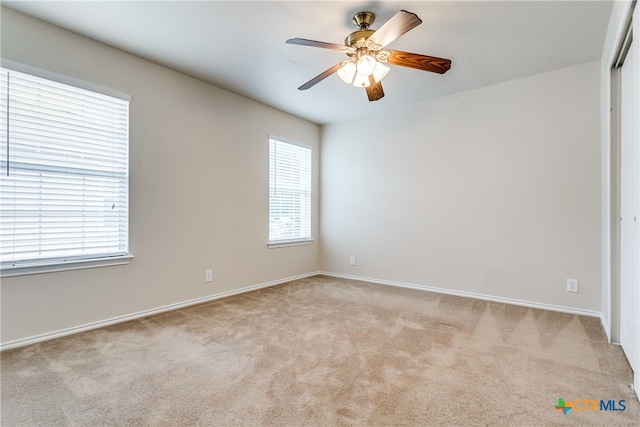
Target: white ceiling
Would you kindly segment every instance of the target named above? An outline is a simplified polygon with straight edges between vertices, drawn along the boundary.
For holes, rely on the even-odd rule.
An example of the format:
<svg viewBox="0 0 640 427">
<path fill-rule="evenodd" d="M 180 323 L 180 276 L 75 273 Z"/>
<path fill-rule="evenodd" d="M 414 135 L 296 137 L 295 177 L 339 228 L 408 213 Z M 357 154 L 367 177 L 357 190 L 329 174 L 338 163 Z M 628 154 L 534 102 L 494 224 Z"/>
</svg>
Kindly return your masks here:
<svg viewBox="0 0 640 427">
<path fill-rule="evenodd" d="M 43 1 L 2 1 L 3 5 L 192 76 L 220 87 L 320 124 L 334 122 L 386 111 L 402 106 L 594 60 L 600 59 L 612 5 L 611 1 L 492 1 L 335 1 L 95 1 L 73 2 Z M 390 44 L 388 48 L 452 59 L 452 68 L 445 75 L 440 75 L 394 65 L 383 82 L 386 97 L 369 103 L 364 89 L 347 86 L 334 74 L 307 91 L 298 91 L 297 87 L 345 58 L 344 54 L 337 51 L 285 44 L 287 39 L 296 37 L 341 44 L 349 33 L 355 30 L 350 20 L 357 11 L 370 10 L 378 16 L 371 28 L 377 29 L 400 9 L 416 13 L 424 23 Z"/>
</svg>

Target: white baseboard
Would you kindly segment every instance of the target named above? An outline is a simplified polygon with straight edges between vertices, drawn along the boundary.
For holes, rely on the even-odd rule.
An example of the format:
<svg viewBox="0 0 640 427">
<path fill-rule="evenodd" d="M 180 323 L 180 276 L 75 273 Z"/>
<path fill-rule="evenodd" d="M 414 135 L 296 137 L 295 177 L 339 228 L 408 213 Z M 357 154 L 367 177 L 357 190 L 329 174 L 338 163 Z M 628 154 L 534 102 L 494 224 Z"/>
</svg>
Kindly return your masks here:
<svg viewBox="0 0 640 427">
<path fill-rule="evenodd" d="M 326 272 L 321 272 L 318 274 L 335 277 L 363 281 L 380 284 L 426 291 L 456 296 L 479 299 L 484 300 L 539 309 L 593 317 L 597 317 L 603 320 L 602 312 L 600 312 L 547 304 L 493 296 L 480 294 L 422 285 L 365 277 Z"/>
<path fill-rule="evenodd" d="M 321 274 L 320 272 L 314 272 L 280 279 L 212 295 L 181 302 L 112 318 L 74 327 L 64 329 L 29 337 L 11 341 L 0 344 L 0 351 L 6 350 L 74 334 L 148 316 L 193 305 L 211 301 L 260 289 L 296 280 Z"/>
<path fill-rule="evenodd" d="M 335 273 L 322 271 L 318 271 L 301 275 L 280 279 L 221 293 L 155 308 L 86 324 L 7 342 L 0 344 L 0 351 L 6 350 L 78 333 L 164 312 L 244 293 L 259 289 L 321 274 L 328 276 L 363 281 L 380 284 L 427 291 L 450 295 L 484 300 L 534 308 L 587 316 L 599 318 L 606 334 L 609 329 L 606 320 L 601 312 L 578 309 L 573 308 L 486 295 L 422 285 Z"/>
</svg>

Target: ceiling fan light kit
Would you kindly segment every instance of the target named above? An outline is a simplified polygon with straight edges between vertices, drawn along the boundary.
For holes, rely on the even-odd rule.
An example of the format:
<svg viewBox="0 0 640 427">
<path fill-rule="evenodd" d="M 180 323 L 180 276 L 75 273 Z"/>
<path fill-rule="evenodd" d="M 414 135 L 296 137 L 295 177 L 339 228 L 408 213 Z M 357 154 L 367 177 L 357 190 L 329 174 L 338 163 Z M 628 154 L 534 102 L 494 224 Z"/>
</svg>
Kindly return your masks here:
<svg viewBox="0 0 640 427">
<path fill-rule="evenodd" d="M 287 40 L 287 43 L 317 47 L 340 51 L 346 54 L 349 58 L 323 72 L 298 88 L 300 90 L 306 90 L 323 80 L 335 72 L 341 80 L 353 86 L 365 88 L 370 102 L 381 99 L 384 95 L 382 88 L 381 81 L 390 70 L 386 63 L 442 74 L 449 70 L 451 66 L 451 60 L 404 52 L 388 50 L 384 50 L 384 47 L 408 31 L 423 23 L 414 13 L 401 10 L 377 30 L 368 29 L 375 19 L 375 13 L 366 11 L 355 14 L 352 21 L 358 29 L 347 36 L 344 45 L 335 44 L 297 38 Z"/>
<path fill-rule="evenodd" d="M 377 61 L 372 57 L 368 55 L 365 55 L 357 61 L 353 60 L 345 61 L 337 72 L 337 74 L 341 80 L 348 84 L 358 87 L 368 87 L 370 84 L 369 76 L 373 76 L 374 83 L 380 82 L 388 72 L 390 68 Z"/>
</svg>

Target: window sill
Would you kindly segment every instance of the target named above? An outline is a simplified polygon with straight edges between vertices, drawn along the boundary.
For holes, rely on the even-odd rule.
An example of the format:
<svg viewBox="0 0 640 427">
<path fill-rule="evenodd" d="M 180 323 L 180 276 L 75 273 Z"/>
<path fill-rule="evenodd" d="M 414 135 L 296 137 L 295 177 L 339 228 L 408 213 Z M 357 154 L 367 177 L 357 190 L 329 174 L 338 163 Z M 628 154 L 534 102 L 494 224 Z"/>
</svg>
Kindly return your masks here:
<svg viewBox="0 0 640 427">
<path fill-rule="evenodd" d="M 124 256 L 90 259 L 51 263 L 47 264 L 36 264 L 19 266 L 3 267 L 0 271 L 0 278 L 29 275 L 56 272 L 112 266 L 129 264 L 134 255 L 124 255 Z"/>
<path fill-rule="evenodd" d="M 279 248 L 292 246 L 309 245 L 313 243 L 315 241 L 312 239 L 302 239 L 298 240 L 288 240 L 272 242 L 268 242 L 267 244 L 268 248 L 272 249 L 273 248 Z"/>
</svg>

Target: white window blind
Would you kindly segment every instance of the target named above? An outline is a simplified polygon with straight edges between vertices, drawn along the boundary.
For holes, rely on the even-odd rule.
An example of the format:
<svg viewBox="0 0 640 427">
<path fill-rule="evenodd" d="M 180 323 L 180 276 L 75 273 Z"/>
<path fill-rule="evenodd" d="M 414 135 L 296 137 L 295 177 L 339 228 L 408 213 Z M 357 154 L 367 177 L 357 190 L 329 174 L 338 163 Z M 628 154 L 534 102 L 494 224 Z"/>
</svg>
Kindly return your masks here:
<svg viewBox="0 0 640 427">
<path fill-rule="evenodd" d="M 74 261 L 128 255 L 128 143 L 129 101 L 2 68 L 0 79 L 0 163 L 1 167 L 0 208 L 0 255 L 3 268 L 58 264 Z"/>
<path fill-rule="evenodd" d="M 269 244 L 281 244 L 311 241 L 311 148 L 270 138 L 269 145 Z"/>
</svg>

